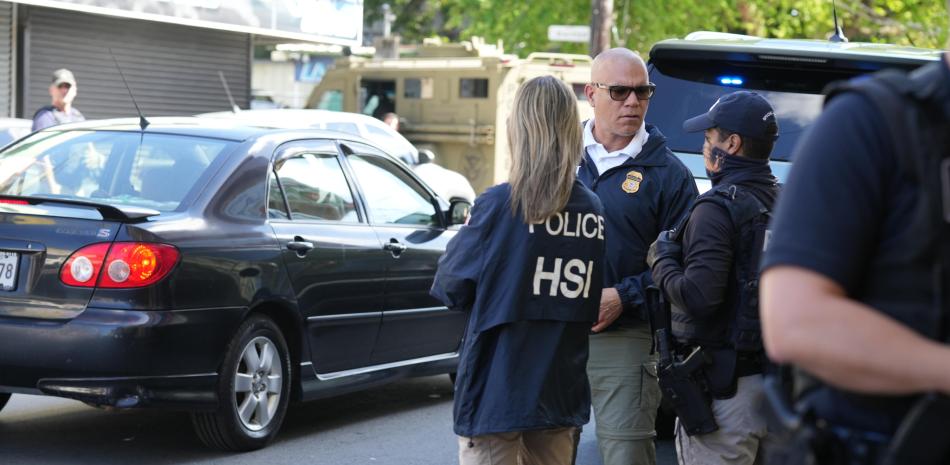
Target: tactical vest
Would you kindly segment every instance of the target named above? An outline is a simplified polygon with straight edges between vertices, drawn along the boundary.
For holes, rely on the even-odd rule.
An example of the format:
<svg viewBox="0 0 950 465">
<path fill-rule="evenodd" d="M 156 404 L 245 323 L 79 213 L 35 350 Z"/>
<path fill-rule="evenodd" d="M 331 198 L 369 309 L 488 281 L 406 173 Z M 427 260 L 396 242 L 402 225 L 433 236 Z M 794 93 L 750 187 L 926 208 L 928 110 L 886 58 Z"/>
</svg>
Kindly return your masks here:
<svg viewBox="0 0 950 465">
<path fill-rule="evenodd" d="M 912 217 L 886 245 L 877 240 L 878 247 L 868 261 L 864 278 L 850 294 L 855 299 L 871 307 L 930 339 L 939 340 L 946 338 L 950 301 L 950 272 L 945 271 L 950 261 L 950 123 L 936 96 L 944 84 L 942 60 L 909 73 L 893 70 L 881 71 L 872 76 L 834 84 L 827 89 L 826 104 L 840 94 L 853 92 L 865 96 L 878 110 L 893 141 L 899 169 L 891 182 L 909 183 L 914 196 Z M 873 396 L 838 390 L 796 369 L 794 390 L 798 398 L 813 393 L 824 399 L 823 404 L 836 406 L 837 411 L 855 410 L 859 423 L 895 424 L 913 404 L 914 397 Z M 869 234 L 875 233 L 879 226 L 869 225 Z M 891 219 L 892 213 L 882 218 L 882 223 Z"/>
<path fill-rule="evenodd" d="M 921 295 L 908 295 L 903 282 L 891 272 L 893 265 L 918 260 L 933 265 L 932 275 L 922 277 L 929 287 L 935 287 L 938 294 L 950 290 L 948 274 L 938 271 L 950 264 L 947 244 L 950 219 L 950 159 L 950 123 L 935 96 L 944 82 L 941 67 L 946 66 L 942 60 L 909 73 L 888 69 L 872 76 L 835 84 L 828 88 L 825 104 L 847 91 L 862 94 L 879 109 L 898 153 L 899 175 L 920 189 L 913 221 L 904 228 L 899 242 L 913 245 L 902 250 L 883 250 L 872 260 L 865 284 L 855 297 L 861 301 L 900 321 L 923 335 L 936 339 L 946 334 L 940 306 L 946 309 L 950 301 L 946 296 L 937 296 L 942 305 L 936 306 Z M 920 302 L 915 308 L 908 306 L 908 302 Z M 943 256 L 934 261 L 935 253 Z"/>
<path fill-rule="evenodd" d="M 769 227 L 772 215 L 772 200 L 759 198 L 749 190 L 737 185 L 727 184 L 715 187 L 698 198 L 692 208 L 706 202 L 718 204 L 728 211 L 735 230 L 732 243 L 734 258 L 724 308 L 728 310 L 728 318 L 723 318 L 724 312 L 704 320 L 698 320 L 682 309 L 672 306 L 671 313 L 672 332 L 677 339 L 692 345 L 700 345 L 710 348 L 730 348 L 742 352 L 758 352 L 763 350 L 759 316 L 758 294 L 760 258 L 767 247 L 770 234 Z M 685 223 L 678 230 L 678 236 L 685 230 Z"/>
</svg>

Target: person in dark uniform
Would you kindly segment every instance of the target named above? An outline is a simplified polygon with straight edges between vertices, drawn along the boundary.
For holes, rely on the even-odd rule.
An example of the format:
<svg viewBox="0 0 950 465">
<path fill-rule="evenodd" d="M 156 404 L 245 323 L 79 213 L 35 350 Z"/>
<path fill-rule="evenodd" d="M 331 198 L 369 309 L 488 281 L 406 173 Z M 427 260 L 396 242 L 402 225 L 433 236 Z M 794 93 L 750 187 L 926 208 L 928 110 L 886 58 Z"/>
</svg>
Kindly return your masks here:
<svg viewBox="0 0 950 465">
<path fill-rule="evenodd" d="M 591 82 L 584 89 L 594 112 L 594 118 L 584 124 L 584 155 L 578 170 L 578 178 L 601 198 L 606 212 L 607 251 L 603 291 L 597 324 L 592 329 L 589 367 L 598 442 L 604 465 L 651 465 L 655 463 L 654 424 L 661 397 L 656 375 L 656 357 L 652 352 L 652 338 L 646 309 L 646 289 L 653 283 L 645 260 L 648 248 L 661 231 L 672 229 L 687 212 L 698 192 L 692 175 L 667 147 L 665 138 L 657 127 L 644 123 L 654 89 L 642 58 L 627 48 L 614 48 L 599 54 L 591 65 Z"/>
<path fill-rule="evenodd" d="M 586 372 L 589 331 L 597 316 L 602 284 L 605 228 L 602 206 L 595 195 L 574 178 L 581 151 L 581 133 L 574 93 L 564 83 L 550 75 L 531 79 L 519 89 L 507 127 L 512 163 L 508 182 L 490 188 L 476 200 L 469 221 L 450 242 L 437 271 L 431 294 L 451 308 L 471 311 L 461 351 L 454 402 L 454 432 L 459 436 L 460 464 L 508 464 L 569 465 L 574 459 L 578 428 L 589 421 L 590 389 Z"/>
<path fill-rule="evenodd" d="M 948 333 L 948 277 L 947 198 L 940 196 L 948 181 L 940 178 L 941 163 L 950 153 L 950 61 L 945 53 L 941 60 L 912 73 L 889 73 L 849 83 L 827 100 L 824 112 L 793 154 L 794 164 L 776 211 L 772 243 L 763 261 L 762 294 L 763 335 L 768 354 L 775 361 L 795 365 L 794 405 L 802 407 L 813 437 L 822 437 L 823 448 L 809 451 L 814 464 L 881 463 L 882 456 L 904 457 L 890 462 L 906 464 L 949 463 L 946 454 L 937 462 L 904 456 L 913 449 L 922 454 L 948 452 L 946 399 L 923 393 L 950 395 L 950 347 L 946 344 Z M 927 423 L 928 414 L 937 416 L 921 434 L 906 434 Z M 914 440 L 920 441 L 919 447 L 905 447 Z"/>
<path fill-rule="evenodd" d="M 705 131 L 703 154 L 713 187 L 697 199 L 684 226 L 660 236 L 651 248 L 648 258 L 655 282 L 671 303 L 672 334 L 686 353 L 700 346 L 714 362 L 704 370 L 713 399 L 712 410 L 718 431 L 690 436 L 679 421 L 676 430 L 676 447 L 680 465 L 748 464 L 761 463 L 759 445 L 767 433 L 766 420 L 759 410 L 764 398 L 762 373 L 766 362 L 759 327 L 757 289 L 759 260 L 768 233 L 767 226 L 780 187 L 769 166 L 769 158 L 779 132 L 773 108 L 762 96 L 753 92 L 739 91 L 721 97 L 706 113 L 686 121 L 683 126 L 687 132 Z"/>
</svg>

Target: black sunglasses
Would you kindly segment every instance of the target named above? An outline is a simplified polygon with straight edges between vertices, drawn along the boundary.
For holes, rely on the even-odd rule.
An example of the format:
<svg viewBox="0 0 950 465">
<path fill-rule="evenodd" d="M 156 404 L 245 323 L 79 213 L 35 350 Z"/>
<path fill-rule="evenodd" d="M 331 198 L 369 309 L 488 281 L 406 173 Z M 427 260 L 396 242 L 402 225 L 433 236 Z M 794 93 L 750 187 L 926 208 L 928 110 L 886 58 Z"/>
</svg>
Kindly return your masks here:
<svg viewBox="0 0 950 465">
<path fill-rule="evenodd" d="M 644 85 L 629 87 L 631 86 L 610 85 L 599 83 L 591 83 L 592 86 L 603 89 L 607 89 L 611 99 L 617 101 L 625 101 L 629 96 L 631 92 L 635 93 L 638 100 L 649 100 L 655 94 L 656 84 L 650 83 Z"/>
</svg>

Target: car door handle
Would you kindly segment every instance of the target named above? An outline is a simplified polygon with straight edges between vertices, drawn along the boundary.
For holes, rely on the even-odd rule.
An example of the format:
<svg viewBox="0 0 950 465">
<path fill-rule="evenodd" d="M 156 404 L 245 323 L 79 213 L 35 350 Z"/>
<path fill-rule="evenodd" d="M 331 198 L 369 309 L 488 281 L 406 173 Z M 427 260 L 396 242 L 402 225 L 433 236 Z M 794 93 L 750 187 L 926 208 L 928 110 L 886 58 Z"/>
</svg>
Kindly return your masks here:
<svg viewBox="0 0 950 465">
<path fill-rule="evenodd" d="M 389 243 L 383 244 L 383 249 L 391 252 L 391 253 L 394 258 L 398 258 L 408 247 L 400 242 L 396 239 L 392 238 Z"/>
<path fill-rule="evenodd" d="M 314 248 L 314 243 L 306 241 L 302 237 L 297 236 L 294 240 L 287 243 L 286 246 L 288 249 L 297 252 L 298 255 L 302 256 Z"/>
</svg>

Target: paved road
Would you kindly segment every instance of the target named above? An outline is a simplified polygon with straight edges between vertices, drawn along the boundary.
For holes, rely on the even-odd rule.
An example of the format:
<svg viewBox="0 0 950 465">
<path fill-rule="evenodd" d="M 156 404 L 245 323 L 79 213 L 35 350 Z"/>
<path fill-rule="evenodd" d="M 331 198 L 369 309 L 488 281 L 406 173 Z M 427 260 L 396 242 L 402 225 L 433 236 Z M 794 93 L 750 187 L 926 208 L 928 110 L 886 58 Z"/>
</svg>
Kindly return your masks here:
<svg viewBox="0 0 950 465">
<path fill-rule="evenodd" d="M 15 395 L 0 415 L 0 463 L 7 465 L 35 464 L 52 465 L 102 464 L 107 465 L 196 464 L 259 465 L 451 465 L 457 463 L 457 446 L 451 430 L 452 387 L 446 375 L 408 380 L 374 390 L 292 406 L 276 442 L 261 451 L 234 455 L 208 451 L 194 436 L 188 416 L 182 413 L 153 411 L 103 411 L 74 401 L 36 396 Z M 582 435 L 578 459 L 578 465 L 601 465 L 591 424 Z M 675 461 L 670 442 L 660 442 L 659 447 L 659 465 L 673 465 Z"/>
</svg>

